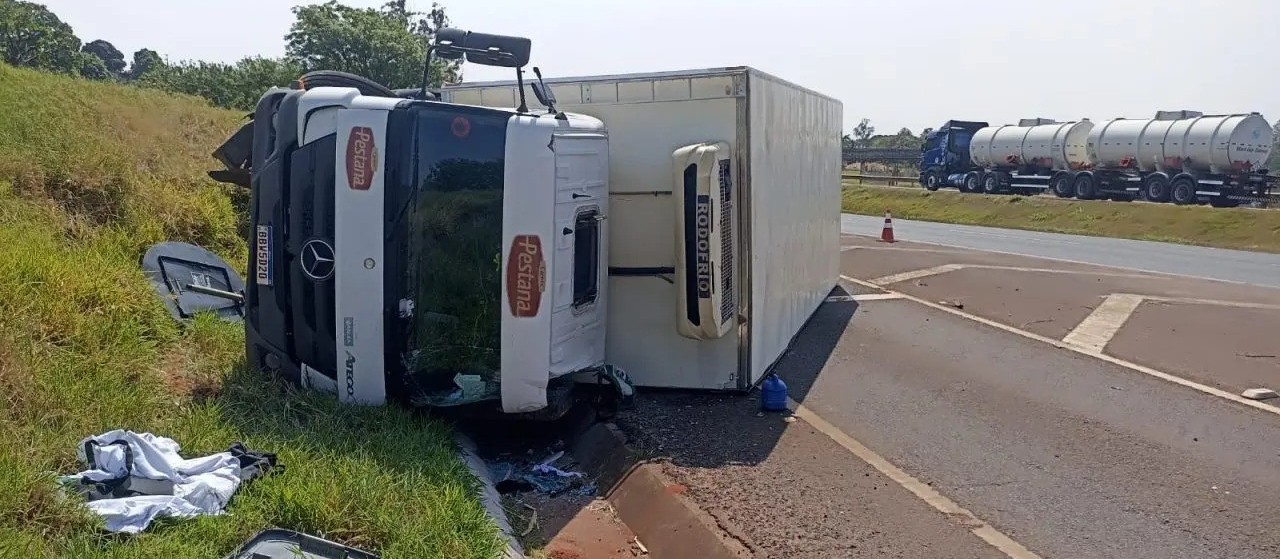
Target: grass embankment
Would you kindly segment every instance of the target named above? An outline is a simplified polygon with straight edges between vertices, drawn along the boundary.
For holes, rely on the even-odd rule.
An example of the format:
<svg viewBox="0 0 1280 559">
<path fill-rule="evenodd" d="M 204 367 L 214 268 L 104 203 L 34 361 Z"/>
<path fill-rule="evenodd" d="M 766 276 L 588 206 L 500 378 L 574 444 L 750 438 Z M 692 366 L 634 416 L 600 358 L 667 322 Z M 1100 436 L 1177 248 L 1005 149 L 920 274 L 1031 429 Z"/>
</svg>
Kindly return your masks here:
<svg viewBox="0 0 1280 559">
<path fill-rule="evenodd" d="M 924 190 L 866 187 L 846 183 L 843 195 L 843 212 L 880 216 L 888 208 L 896 218 L 1097 236 L 1147 240 L 1216 247 L 1280 253 L 1280 211 L 1263 211 L 1240 208 L 1226 209 L 1198 206 L 1067 200 L 1045 196 L 1025 197 L 1021 196 L 964 194 L 952 191 L 929 192 Z"/>
<path fill-rule="evenodd" d="M 500 549 L 496 532 L 474 496 L 474 480 L 454 454 L 449 432 L 442 426 L 397 409 L 341 408 L 331 397 L 303 394 L 243 369 L 241 328 L 210 319 L 180 327 L 171 320 L 138 269 L 139 256 L 153 241 L 178 240 L 204 245 L 240 266 L 247 259 L 241 218 L 244 192 L 209 181 L 203 172 L 217 163 L 208 155 L 240 122 L 240 114 L 213 109 L 202 101 L 138 89 L 56 77 L 0 65 L 0 343 L 0 488 L 0 557 L 149 558 L 219 558 L 260 529 L 278 525 L 381 551 L 384 557 L 491 557 Z M 138 537 L 107 536 L 78 502 L 55 487 L 55 474 L 77 472 L 74 447 L 82 437 L 119 427 L 174 437 L 187 457 L 222 451 L 235 441 L 277 454 L 286 471 L 243 487 L 225 516 L 157 523 Z"/>
</svg>

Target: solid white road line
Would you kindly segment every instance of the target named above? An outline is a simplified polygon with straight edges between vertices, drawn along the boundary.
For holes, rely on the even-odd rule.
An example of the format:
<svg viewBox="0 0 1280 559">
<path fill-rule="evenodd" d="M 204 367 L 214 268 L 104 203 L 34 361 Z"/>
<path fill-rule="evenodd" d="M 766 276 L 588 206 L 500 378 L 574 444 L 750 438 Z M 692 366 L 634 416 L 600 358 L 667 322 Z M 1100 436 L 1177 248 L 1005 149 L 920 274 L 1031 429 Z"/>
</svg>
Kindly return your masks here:
<svg viewBox="0 0 1280 559">
<path fill-rule="evenodd" d="M 893 293 L 874 293 L 870 294 L 842 295 L 828 296 L 825 301 L 829 303 L 835 302 L 866 301 L 875 301 L 901 299 L 901 295 Z"/>
<path fill-rule="evenodd" d="M 940 512 L 959 520 L 974 534 L 1012 559 L 1040 559 L 1038 555 L 1032 552 L 958 504 L 890 462 L 801 404 L 789 399 L 794 414 L 869 465 Z"/>
<path fill-rule="evenodd" d="M 1036 259 L 1085 265 L 1147 273 L 1157 276 L 1168 276 L 1197 279 L 1224 283 L 1274 289 L 1276 287 L 1237 280 L 1231 280 L 1202 276 L 1152 270 L 1143 268 L 1103 264 L 1075 259 L 1044 256 L 1022 252 L 964 247 L 940 242 L 920 241 L 902 241 L 912 243 L 960 249 L 975 252 L 982 252 L 1026 257 Z M 858 233 L 842 233 L 842 235 L 850 237 L 877 238 L 877 235 Z M 1073 241 L 1068 244 L 1078 244 Z"/>
<path fill-rule="evenodd" d="M 1063 338 L 1063 342 L 1091 352 L 1101 352 L 1143 301 L 1143 296 L 1128 294 L 1111 294 L 1070 332 Z"/>
<path fill-rule="evenodd" d="M 973 264 L 946 264 L 929 268 L 916 270 L 885 276 L 870 280 L 872 284 L 879 286 L 932 276 L 964 269 L 976 269 L 999 270 L 1039 273 L 1086 275 L 1105 277 L 1142 278 L 1153 278 L 1160 279 L 1159 276 L 1141 274 L 1093 271 L 1089 270 L 1065 270 L 1061 269 Z"/>
<path fill-rule="evenodd" d="M 1238 395 L 1121 359 L 1099 352 L 1086 350 L 1067 343 L 1020 329 L 903 293 L 893 291 L 870 282 L 841 274 L 841 279 L 855 284 L 901 294 L 902 298 L 922 305 L 1030 339 L 1101 360 L 1138 372 L 1177 384 L 1207 394 L 1228 400 L 1271 414 L 1280 415 L 1280 407 L 1275 407 L 1244 398 Z"/>
<path fill-rule="evenodd" d="M 893 274 L 870 280 L 870 283 L 880 286 L 912 280 L 941 274 L 961 269 L 966 266 L 959 264 L 947 264 L 928 268 Z"/>
<path fill-rule="evenodd" d="M 1144 296 L 1140 296 L 1147 300 L 1170 303 L 1209 305 L 1271 310 L 1280 310 L 1280 304 L 1273 304 L 1222 300 L 1192 298 L 1170 297 L 1142 295 Z"/>
</svg>

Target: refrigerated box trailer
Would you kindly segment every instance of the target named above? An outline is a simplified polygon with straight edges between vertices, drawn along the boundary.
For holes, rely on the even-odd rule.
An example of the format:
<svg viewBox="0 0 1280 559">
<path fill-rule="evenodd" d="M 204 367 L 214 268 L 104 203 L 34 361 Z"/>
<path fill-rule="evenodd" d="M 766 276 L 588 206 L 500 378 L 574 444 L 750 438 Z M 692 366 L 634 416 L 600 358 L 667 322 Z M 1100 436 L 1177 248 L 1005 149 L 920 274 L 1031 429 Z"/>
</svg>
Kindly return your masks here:
<svg viewBox="0 0 1280 559">
<path fill-rule="evenodd" d="M 745 66 L 702 70 L 546 79 L 556 110 L 599 119 L 608 137 L 608 267 L 605 360 L 624 369 L 637 386 L 744 391 L 761 381 L 835 285 L 839 274 L 842 103 L 832 98 Z M 521 103 L 516 81 L 451 84 L 441 90 L 443 100 L 454 104 L 509 108 Z"/>
</svg>

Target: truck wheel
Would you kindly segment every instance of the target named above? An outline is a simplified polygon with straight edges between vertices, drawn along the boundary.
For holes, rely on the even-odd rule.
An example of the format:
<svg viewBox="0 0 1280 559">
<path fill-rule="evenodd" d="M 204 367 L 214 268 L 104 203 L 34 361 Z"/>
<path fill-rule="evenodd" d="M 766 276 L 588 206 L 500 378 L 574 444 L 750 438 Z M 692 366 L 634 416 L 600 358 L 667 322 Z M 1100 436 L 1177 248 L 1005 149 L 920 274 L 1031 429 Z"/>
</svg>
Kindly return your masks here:
<svg viewBox="0 0 1280 559">
<path fill-rule="evenodd" d="M 1049 187 L 1053 194 L 1061 198 L 1072 198 L 1075 194 L 1071 174 L 1067 172 L 1063 171 L 1054 175 L 1050 180 Z"/>
<path fill-rule="evenodd" d="M 1095 179 L 1091 174 L 1083 173 L 1076 176 L 1073 184 L 1076 198 L 1082 200 L 1093 200 L 1096 196 L 1096 184 Z"/>
<path fill-rule="evenodd" d="M 1141 191 L 1141 197 L 1146 200 L 1152 202 L 1166 203 L 1170 201 L 1171 192 L 1169 180 L 1166 176 L 1159 174 L 1154 174 L 1147 177 L 1142 186 Z"/>
<path fill-rule="evenodd" d="M 1001 187 L 1001 181 L 1002 175 L 999 173 L 990 173 L 983 179 L 982 188 L 982 192 L 986 194 L 996 194 L 1000 193 Z"/>
<path fill-rule="evenodd" d="M 941 187 L 942 181 L 940 174 L 936 171 L 928 171 L 925 176 L 924 187 L 930 191 L 936 191 Z"/>
<path fill-rule="evenodd" d="M 978 172 L 971 172 L 965 175 L 962 185 L 959 188 L 960 192 L 969 193 L 979 192 L 981 188 L 981 178 Z"/>
<path fill-rule="evenodd" d="M 1173 180 L 1171 184 L 1171 198 L 1174 203 L 1178 205 L 1188 205 L 1195 204 L 1198 200 L 1196 193 L 1196 183 L 1194 179 L 1184 176 Z"/>
</svg>

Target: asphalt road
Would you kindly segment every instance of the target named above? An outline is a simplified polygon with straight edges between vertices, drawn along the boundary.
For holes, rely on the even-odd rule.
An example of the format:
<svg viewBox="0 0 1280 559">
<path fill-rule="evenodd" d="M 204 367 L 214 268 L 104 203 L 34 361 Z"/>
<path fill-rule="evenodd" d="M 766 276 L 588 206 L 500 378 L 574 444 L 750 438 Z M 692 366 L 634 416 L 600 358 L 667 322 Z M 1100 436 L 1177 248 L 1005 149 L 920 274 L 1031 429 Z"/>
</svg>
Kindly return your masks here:
<svg viewBox="0 0 1280 559">
<path fill-rule="evenodd" d="M 1014 557 L 983 540 L 973 521 L 919 496 L 917 481 L 1040 558 L 1211 559 L 1280 558 L 1280 416 L 904 299 L 871 298 L 828 302 L 822 306 L 775 369 L 789 384 L 792 397 L 829 426 L 757 414 L 759 397 L 647 392 L 621 422 L 651 454 L 665 458 L 665 470 L 714 518 L 726 536 L 740 540 L 759 557 Z M 868 281 L 955 261 L 983 266 L 889 284 L 928 300 L 964 298 L 967 313 L 1057 339 L 1075 327 L 1113 290 L 1147 295 L 1280 302 L 1273 290 L 1181 278 L 1158 280 L 1122 273 L 1102 276 L 1091 266 L 1055 263 L 1064 273 L 1043 272 L 1055 264 L 1026 258 L 850 240 L 864 248 L 843 252 L 842 273 Z M 1201 307 L 1161 304 L 1139 309 L 1106 351 L 1159 366 L 1161 349 L 1172 344 L 1188 358 L 1185 370 L 1169 369 L 1169 374 L 1225 386 L 1254 381 L 1280 381 L 1280 368 L 1260 362 L 1247 379 L 1213 374 L 1253 347 L 1215 353 L 1210 346 L 1243 336 L 1235 327 L 1280 318 L 1280 310 L 1205 306 L 1222 315 L 1210 330 L 1193 336 L 1161 330 L 1196 320 Z M 904 481 L 854 453 L 831 430 L 860 444 L 913 479 Z M 874 294 L 875 288 L 847 284 L 849 293 Z M 1030 305 L 1047 296 L 1052 304 Z"/>
<path fill-rule="evenodd" d="M 1000 251 L 1023 255 L 1076 261 L 1105 266 L 1111 266 L 1276 287 L 1280 287 L 1280 254 L 1261 253 L 1132 240 L 1058 234 L 1007 229 L 904 220 L 895 218 L 893 222 L 896 239 L 991 251 Z M 846 234 L 879 235 L 884 217 L 843 214 L 841 231 Z"/>
</svg>

